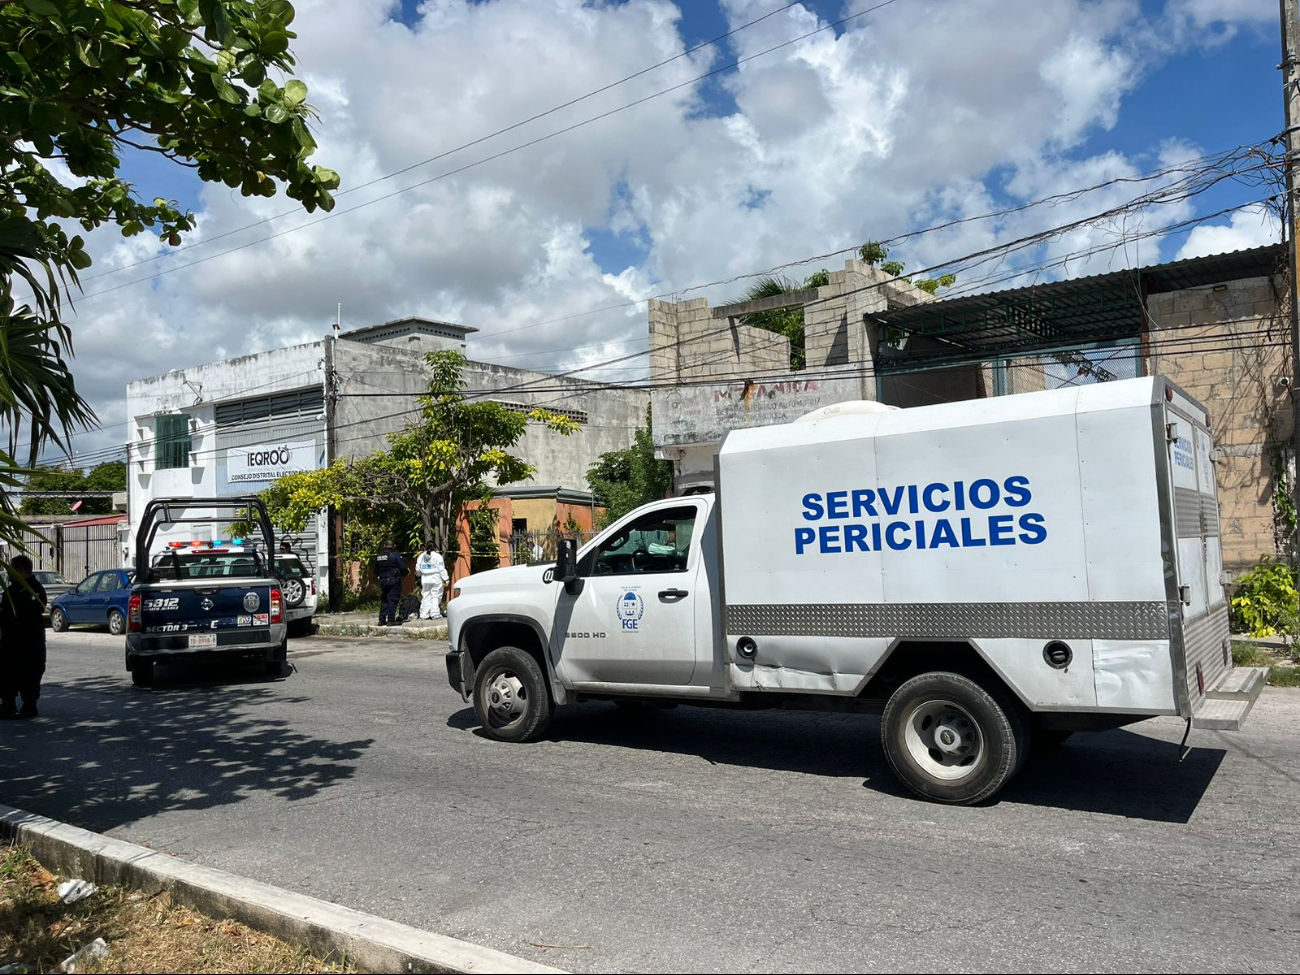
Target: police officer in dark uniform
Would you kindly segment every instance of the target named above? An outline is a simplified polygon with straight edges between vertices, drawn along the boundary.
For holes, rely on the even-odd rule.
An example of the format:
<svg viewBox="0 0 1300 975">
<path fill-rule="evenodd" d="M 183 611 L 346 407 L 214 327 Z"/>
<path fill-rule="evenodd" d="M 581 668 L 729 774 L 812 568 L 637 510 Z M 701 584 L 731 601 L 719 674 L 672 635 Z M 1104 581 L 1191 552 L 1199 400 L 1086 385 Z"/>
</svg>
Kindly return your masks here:
<svg viewBox="0 0 1300 975">
<path fill-rule="evenodd" d="M 0 596 L 0 718 L 32 718 L 38 716 L 36 703 L 39 696 L 41 679 L 46 665 L 46 644 L 44 614 L 47 596 L 42 584 L 32 575 L 33 563 L 28 556 L 19 554 L 11 560 L 11 567 L 18 578 L 13 578 Z M 23 700 L 22 711 L 16 711 L 16 699 L 20 693 Z"/>
<path fill-rule="evenodd" d="M 408 573 L 406 561 L 397 551 L 392 540 L 387 540 L 380 555 L 375 559 L 375 570 L 381 589 L 382 602 L 379 621 L 379 626 L 401 626 L 403 621 L 399 618 L 398 609 L 403 579 Z"/>
</svg>

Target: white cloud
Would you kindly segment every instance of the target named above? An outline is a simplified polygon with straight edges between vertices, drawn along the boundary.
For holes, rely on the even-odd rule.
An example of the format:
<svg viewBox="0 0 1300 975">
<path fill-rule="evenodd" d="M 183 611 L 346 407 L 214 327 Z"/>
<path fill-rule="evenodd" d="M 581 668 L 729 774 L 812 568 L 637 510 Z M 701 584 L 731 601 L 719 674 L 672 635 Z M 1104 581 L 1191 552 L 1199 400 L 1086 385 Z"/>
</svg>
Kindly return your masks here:
<svg viewBox="0 0 1300 975">
<path fill-rule="evenodd" d="M 645 348 L 645 309 L 631 306 L 582 315 L 656 291 L 671 291 L 993 208 L 997 199 L 1025 199 L 1147 167 L 1116 153 L 1081 159 L 1074 147 L 1091 133 L 1114 125 L 1125 96 L 1139 81 L 1141 13 L 1131 0 L 1057 0 L 1047 14 L 1040 0 L 907 0 L 747 63 L 722 83 L 737 109 L 718 117 L 693 85 L 523 150 L 381 201 L 380 197 L 695 77 L 735 55 L 709 48 L 554 115 L 338 199 L 338 211 L 378 200 L 310 227 L 77 305 L 77 376 L 110 419 L 130 378 L 322 335 L 342 301 L 346 328 L 413 313 L 476 325 L 470 353 L 511 363 L 572 368 Z M 342 172 L 345 190 L 440 153 L 683 51 L 679 7 L 667 0 L 591 3 L 580 0 L 426 0 L 414 29 L 390 20 L 392 0 L 300 0 L 295 51 L 320 119 L 317 160 Z M 1016 218 L 968 224 L 908 243 L 897 254 L 917 268 L 1092 211 L 1121 196 L 1118 190 Z M 86 283 L 90 293 L 318 219 L 299 214 L 173 256 L 145 236 L 126 241 L 107 228 L 91 236 L 96 272 L 163 255 L 163 260 Z M 198 241 L 293 208 L 289 200 L 244 199 L 220 185 L 202 191 Z M 825 23 L 801 5 L 733 36 L 734 53 L 744 58 Z M 629 267 L 601 267 L 590 245 L 596 229 L 639 242 Z M 733 28 L 773 9 L 777 0 L 722 0 Z M 1115 228 L 1078 233 L 1041 253 L 1056 254 L 1104 242 Z M 714 299 L 736 295 L 743 283 L 709 290 Z M 853 0 L 846 12 L 865 10 L 874 0 Z M 115 430 L 93 442 L 121 439 Z"/>
<path fill-rule="evenodd" d="M 1235 26 L 1245 24 L 1259 24 L 1276 26 L 1279 22 L 1279 5 L 1273 0 L 1170 0 L 1168 10 L 1171 15 L 1186 18 L 1197 27 L 1224 26 Z"/>
<path fill-rule="evenodd" d="M 1230 252 L 1279 242 L 1280 236 L 1280 226 L 1273 212 L 1251 209 L 1234 212 L 1226 224 L 1201 224 L 1194 228 L 1177 254 L 1177 259 L 1182 259 Z"/>
</svg>

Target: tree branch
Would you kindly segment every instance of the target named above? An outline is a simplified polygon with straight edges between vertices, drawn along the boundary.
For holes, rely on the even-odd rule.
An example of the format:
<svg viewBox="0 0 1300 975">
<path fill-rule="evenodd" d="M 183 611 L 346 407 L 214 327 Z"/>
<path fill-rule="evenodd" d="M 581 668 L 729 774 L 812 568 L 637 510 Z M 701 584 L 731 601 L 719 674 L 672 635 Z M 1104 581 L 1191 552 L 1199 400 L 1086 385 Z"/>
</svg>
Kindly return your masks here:
<svg viewBox="0 0 1300 975">
<path fill-rule="evenodd" d="M 179 165 L 194 169 L 198 169 L 198 163 L 190 161 L 176 154 L 174 150 L 169 150 L 156 146 L 151 146 L 134 142 L 122 136 L 116 132 L 109 133 L 114 141 L 129 146 L 138 150 L 151 152 L 159 154 Z"/>
</svg>

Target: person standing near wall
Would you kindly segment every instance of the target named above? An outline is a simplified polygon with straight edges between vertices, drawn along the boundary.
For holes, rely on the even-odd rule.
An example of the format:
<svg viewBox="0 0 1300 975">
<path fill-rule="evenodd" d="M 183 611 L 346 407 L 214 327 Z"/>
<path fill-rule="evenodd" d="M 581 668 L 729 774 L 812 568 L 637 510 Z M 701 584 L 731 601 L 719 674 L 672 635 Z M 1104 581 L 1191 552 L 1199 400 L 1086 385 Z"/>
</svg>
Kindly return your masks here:
<svg viewBox="0 0 1300 975">
<path fill-rule="evenodd" d="M 16 576 L 0 595 L 0 718 L 33 718 L 38 716 L 36 702 L 39 697 L 41 680 L 46 666 L 46 643 L 44 613 L 47 597 L 43 586 L 33 575 L 33 563 L 28 556 L 19 554 L 9 562 Z M 20 693 L 23 700 L 22 711 L 16 711 L 16 699 Z"/>
<path fill-rule="evenodd" d="M 434 541 L 427 541 L 423 552 L 417 560 L 416 570 L 420 580 L 422 596 L 419 614 L 421 619 L 438 620 L 442 618 L 441 603 L 445 585 L 449 578 L 443 558 L 437 551 Z"/>
<path fill-rule="evenodd" d="M 380 585 L 382 602 L 379 620 L 379 626 L 401 626 L 403 621 L 399 618 L 398 609 L 401 594 L 402 580 L 409 572 L 404 558 L 398 553 L 392 540 L 386 540 L 381 553 L 375 560 L 375 572 Z"/>
</svg>

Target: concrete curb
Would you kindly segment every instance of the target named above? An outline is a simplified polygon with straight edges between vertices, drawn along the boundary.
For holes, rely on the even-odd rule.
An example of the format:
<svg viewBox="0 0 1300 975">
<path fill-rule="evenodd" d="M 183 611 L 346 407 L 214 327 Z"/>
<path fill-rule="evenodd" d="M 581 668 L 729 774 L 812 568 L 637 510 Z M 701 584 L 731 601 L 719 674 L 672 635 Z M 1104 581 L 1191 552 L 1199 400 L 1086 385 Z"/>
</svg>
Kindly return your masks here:
<svg viewBox="0 0 1300 975">
<path fill-rule="evenodd" d="M 230 918 L 292 943 L 304 945 L 316 954 L 344 956 L 363 971 L 397 973 L 558 973 L 562 970 L 367 914 L 284 889 L 187 862 L 162 853 L 0 804 L 0 834 L 27 847 L 42 864 L 70 877 L 88 879 L 100 885 L 114 884 L 154 891 L 167 889 L 176 901 L 215 918 Z"/>
<path fill-rule="evenodd" d="M 446 624 L 430 626 L 414 626 L 408 623 L 400 627 L 381 627 L 375 624 L 348 622 L 329 622 L 317 617 L 315 635 L 341 637 L 361 637 L 395 639 L 444 641 L 448 639 L 448 628 Z"/>
</svg>

